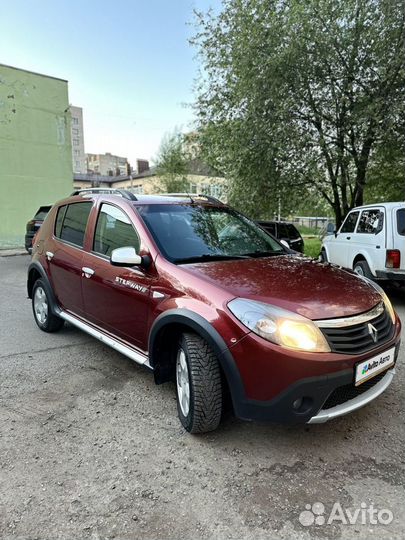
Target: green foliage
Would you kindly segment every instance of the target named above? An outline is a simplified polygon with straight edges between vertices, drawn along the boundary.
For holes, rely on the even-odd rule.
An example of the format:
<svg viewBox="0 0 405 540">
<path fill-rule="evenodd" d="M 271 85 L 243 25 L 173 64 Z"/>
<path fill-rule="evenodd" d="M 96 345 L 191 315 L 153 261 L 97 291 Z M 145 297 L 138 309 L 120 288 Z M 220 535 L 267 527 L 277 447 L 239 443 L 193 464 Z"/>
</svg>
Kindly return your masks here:
<svg viewBox="0 0 405 540">
<path fill-rule="evenodd" d="M 204 158 L 209 164 L 229 177 L 231 202 L 244 208 L 255 216 L 274 213 L 281 197 L 284 214 L 309 201 L 323 198 L 333 210 L 338 225 L 349 208 L 363 203 L 365 186 L 375 178 L 384 178 L 385 183 L 394 177 L 404 184 L 405 173 L 389 149 L 393 134 L 403 127 L 405 75 L 404 62 L 404 21 L 403 0 L 223 0 L 223 8 L 219 15 L 196 13 L 196 33 L 192 41 L 198 51 L 202 65 L 201 75 L 197 84 L 195 108 L 197 114 Z"/>
<path fill-rule="evenodd" d="M 304 254 L 308 256 L 313 258 L 317 258 L 319 256 L 321 249 L 321 240 L 318 238 L 311 238 L 307 239 L 304 239 Z"/>
<path fill-rule="evenodd" d="M 166 135 L 162 140 L 158 154 L 156 158 L 156 170 L 157 174 L 161 179 L 163 186 L 163 191 L 167 193 L 177 193 L 189 191 L 189 183 L 187 177 L 189 159 L 185 147 L 183 135 L 179 132 L 175 131 L 174 133 Z"/>
</svg>

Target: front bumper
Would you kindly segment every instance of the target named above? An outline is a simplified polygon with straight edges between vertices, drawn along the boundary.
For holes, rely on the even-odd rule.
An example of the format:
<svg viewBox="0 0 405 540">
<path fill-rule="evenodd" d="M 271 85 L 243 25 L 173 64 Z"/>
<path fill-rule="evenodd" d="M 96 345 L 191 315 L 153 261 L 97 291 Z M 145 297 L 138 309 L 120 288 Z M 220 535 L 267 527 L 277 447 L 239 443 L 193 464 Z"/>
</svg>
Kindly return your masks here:
<svg viewBox="0 0 405 540">
<path fill-rule="evenodd" d="M 308 423 L 324 423 L 330 420 L 350 413 L 366 405 L 375 399 L 386 390 L 391 383 L 395 374 L 395 369 L 388 369 L 382 379 L 378 381 L 375 385 L 365 392 L 343 403 L 327 409 L 321 409 L 315 416 L 311 417 Z"/>
<path fill-rule="evenodd" d="M 272 356 L 267 349 L 266 355 L 260 355 L 258 350 L 251 349 L 252 340 L 244 339 L 235 347 L 230 350 L 237 364 L 240 351 L 249 361 L 249 365 L 239 363 L 238 367 L 244 386 L 244 395 L 233 396 L 234 412 L 240 419 L 288 424 L 309 423 L 321 423 L 349 413 L 371 402 L 387 388 L 391 382 L 395 372 L 392 367 L 378 377 L 365 390 L 365 386 L 358 391 L 354 388 L 354 366 L 358 363 L 395 346 L 395 363 L 397 359 L 400 346 L 400 332 L 401 326 L 398 319 L 394 336 L 382 346 L 365 354 L 348 356 L 340 354 L 331 354 L 327 359 L 321 355 L 298 354 L 287 353 Z M 334 406 L 329 406 L 335 391 L 349 389 L 349 399 Z M 255 336 L 251 336 L 255 344 L 259 343 Z M 259 367 L 259 373 L 252 366 Z"/>
</svg>

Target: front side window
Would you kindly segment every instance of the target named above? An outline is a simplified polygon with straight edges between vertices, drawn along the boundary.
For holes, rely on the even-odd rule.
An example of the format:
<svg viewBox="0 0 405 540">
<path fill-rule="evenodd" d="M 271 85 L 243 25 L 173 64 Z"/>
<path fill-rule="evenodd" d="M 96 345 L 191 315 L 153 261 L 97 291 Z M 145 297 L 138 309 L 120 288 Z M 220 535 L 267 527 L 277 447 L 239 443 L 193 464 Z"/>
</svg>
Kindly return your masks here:
<svg viewBox="0 0 405 540">
<path fill-rule="evenodd" d="M 92 206 L 92 202 L 80 202 L 61 207 L 59 208 L 55 224 L 55 236 L 63 240 L 80 247 L 83 247 L 86 228 L 88 219 Z"/>
<path fill-rule="evenodd" d="M 397 211 L 397 230 L 400 235 L 405 236 L 405 209 L 401 209 Z"/>
<path fill-rule="evenodd" d="M 383 226 L 383 222 L 384 216 L 383 212 L 377 209 L 367 209 L 362 212 L 357 229 L 356 233 L 369 234 L 377 234 L 382 230 Z"/>
<path fill-rule="evenodd" d="M 275 240 L 254 223 L 238 213 L 226 207 L 217 207 L 182 204 L 158 204 L 154 205 L 139 206 L 138 210 L 162 252 L 171 261 L 177 263 L 211 260 L 268 256 L 285 254 L 284 248 Z"/>
<path fill-rule="evenodd" d="M 263 228 L 268 232 L 274 236 L 276 236 L 276 227 L 274 223 L 266 222 L 259 222 L 259 225 Z"/>
<path fill-rule="evenodd" d="M 140 244 L 140 240 L 128 216 L 121 210 L 113 205 L 103 204 L 101 207 L 97 222 L 95 234 L 94 238 L 93 251 L 100 254 L 110 257 L 113 250 L 122 247 L 133 247 L 139 254 Z"/>
<path fill-rule="evenodd" d="M 343 233 L 350 233 L 354 232 L 357 221 L 359 215 L 359 211 L 354 211 L 356 212 L 351 212 L 346 218 L 341 228 L 340 232 Z"/>
</svg>

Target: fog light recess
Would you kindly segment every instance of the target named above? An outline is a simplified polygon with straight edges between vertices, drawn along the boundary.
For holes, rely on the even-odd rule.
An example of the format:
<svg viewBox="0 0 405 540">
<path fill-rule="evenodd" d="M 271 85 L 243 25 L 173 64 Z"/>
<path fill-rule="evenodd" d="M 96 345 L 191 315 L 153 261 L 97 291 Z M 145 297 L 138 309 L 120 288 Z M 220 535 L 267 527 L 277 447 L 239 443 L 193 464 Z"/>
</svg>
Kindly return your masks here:
<svg viewBox="0 0 405 540">
<path fill-rule="evenodd" d="M 313 400 L 312 398 L 307 396 L 303 396 L 298 398 L 293 401 L 292 406 L 295 412 L 300 413 L 305 413 L 309 411 L 313 404 Z"/>
</svg>

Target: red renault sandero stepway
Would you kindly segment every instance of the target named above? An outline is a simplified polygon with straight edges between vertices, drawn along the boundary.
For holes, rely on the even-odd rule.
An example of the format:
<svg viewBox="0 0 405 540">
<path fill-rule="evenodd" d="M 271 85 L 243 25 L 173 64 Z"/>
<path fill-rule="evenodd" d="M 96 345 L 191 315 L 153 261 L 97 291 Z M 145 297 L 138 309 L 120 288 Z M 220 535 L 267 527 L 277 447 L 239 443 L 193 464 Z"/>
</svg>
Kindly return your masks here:
<svg viewBox="0 0 405 540">
<path fill-rule="evenodd" d="M 372 401 L 389 386 L 393 378 L 400 345 L 400 321 L 384 291 L 373 282 L 336 266 L 299 256 L 240 213 L 213 198 L 201 196 L 143 196 L 116 190 L 82 190 L 52 207 L 34 241 L 33 256 L 28 272 L 28 294 L 31 299 L 35 321 L 42 331 L 55 332 L 67 321 L 153 371 L 156 384 L 176 380 L 178 415 L 184 428 L 193 433 L 214 430 L 220 422 L 225 395 L 230 395 L 235 414 L 242 419 L 296 423 L 320 423 L 353 411 Z"/>
</svg>

